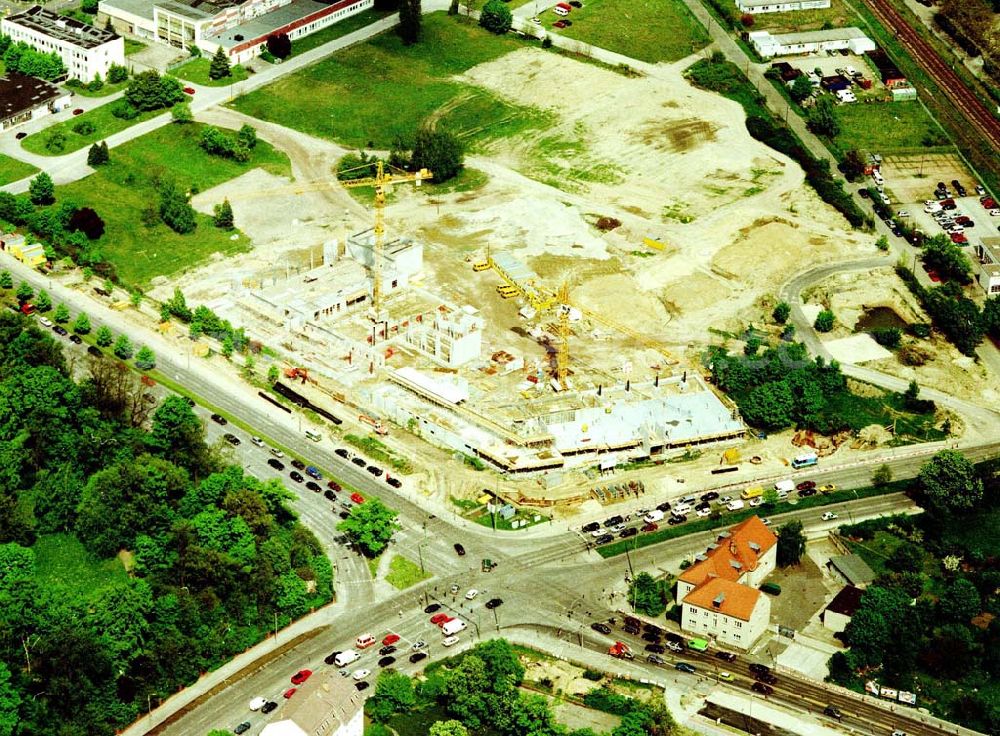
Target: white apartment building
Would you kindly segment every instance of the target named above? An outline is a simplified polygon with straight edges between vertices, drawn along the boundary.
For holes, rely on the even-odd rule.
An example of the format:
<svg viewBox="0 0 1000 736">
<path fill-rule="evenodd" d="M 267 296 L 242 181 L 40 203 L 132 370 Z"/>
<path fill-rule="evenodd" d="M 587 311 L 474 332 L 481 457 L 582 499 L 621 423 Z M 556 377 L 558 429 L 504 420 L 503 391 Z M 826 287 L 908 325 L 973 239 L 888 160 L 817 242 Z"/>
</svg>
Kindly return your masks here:
<svg viewBox="0 0 1000 736">
<path fill-rule="evenodd" d="M 749 649 L 767 628 L 770 614 L 770 600 L 757 589 L 765 578 L 775 569 L 777 537 L 756 515 L 720 534 L 703 554 L 698 555 L 694 564 L 679 576 L 675 601 L 682 606 L 681 628 L 696 636 L 710 638 L 736 648 Z"/>
<path fill-rule="evenodd" d="M 111 64 L 125 65 L 124 40 L 116 34 L 76 20 L 61 16 L 40 6 L 35 6 L 25 11 L 0 19 L 0 31 L 15 41 L 24 41 L 38 51 L 47 53 L 54 52 L 58 54 L 67 68 L 70 77 L 89 82 L 98 74 L 105 78 Z"/>
</svg>

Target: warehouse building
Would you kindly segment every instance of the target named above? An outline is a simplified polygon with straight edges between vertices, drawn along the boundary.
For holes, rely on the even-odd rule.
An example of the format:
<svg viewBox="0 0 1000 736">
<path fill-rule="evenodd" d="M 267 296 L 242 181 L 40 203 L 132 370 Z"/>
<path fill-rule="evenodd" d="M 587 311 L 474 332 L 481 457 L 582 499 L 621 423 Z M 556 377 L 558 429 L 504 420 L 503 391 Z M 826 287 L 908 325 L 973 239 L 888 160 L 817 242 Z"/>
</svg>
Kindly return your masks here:
<svg viewBox="0 0 1000 736">
<path fill-rule="evenodd" d="M 856 54 L 862 54 L 877 47 L 859 28 L 844 28 L 773 35 L 766 31 L 749 32 L 748 37 L 752 45 L 763 58 L 791 55 L 799 55 L 845 49 Z"/>
</svg>

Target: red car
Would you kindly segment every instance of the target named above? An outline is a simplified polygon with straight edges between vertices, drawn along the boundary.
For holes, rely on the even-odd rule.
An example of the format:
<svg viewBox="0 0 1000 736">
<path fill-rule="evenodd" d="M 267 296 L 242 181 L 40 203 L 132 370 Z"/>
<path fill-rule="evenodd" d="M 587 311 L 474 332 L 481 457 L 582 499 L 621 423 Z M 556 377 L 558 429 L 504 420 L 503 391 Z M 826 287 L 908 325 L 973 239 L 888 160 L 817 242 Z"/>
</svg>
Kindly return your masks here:
<svg viewBox="0 0 1000 736">
<path fill-rule="evenodd" d="M 431 617 L 430 620 L 431 624 L 441 625 L 450 617 L 445 613 L 438 613 Z"/>
<path fill-rule="evenodd" d="M 957 244 L 963 245 L 968 243 L 968 239 L 966 237 L 963 233 L 951 233 L 950 237 L 953 242 Z"/>
<path fill-rule="evenodd" d="M 351 494 L 350 499 L 356 504 L 363 504 L 365 501 L 364 497 L 356 492 Z"/>
<path fill-rule="evenodd" d="M 394 644 L 400 640 L 400 636 L 393 633 L 389 633 L 382 641 L 383 646 L 388 646 Z"/>
<path fill-rule="evenodd" d="M 195 93 L 195 89 L 191 87 L 183 87 L 183 92 L 189 95 L 194 95 Z"/>
<path fill-rule="evenodd" d="M 300 685 L 306 681 L 312 675 L 312 671 L 308 669 L 301 670 L 291 677 L 291 683 L 294 685 Z"/>
<path fill-rule="evenodd" d="M 342 488 L 338 482 L 332 480 L 327 483 L 327 487 L 332 490 L 338 492 L 342 490 Z"/>
<path fill-rule="evenodd" d="M 82 108 L 78 108 L 71 111 L 74 116 L 78 115 L 83 114 L 84 110 Z"/>
<path fill-rule="evenodd" d="M 283 697 L 286 699 L 290 698 L 294 695 L 297 690 L 297 688 L 293 687 L 287 690 L 283 693 Z"/>
<path fill-rule="evenodd" d="M 440 628 L 441 627 L 445 624 L 454 620 L 455 620 L 455 618 L 447 615 L 445 615 L 443 619 L 437 624 Z"/>
<path fill-rule="evenodd" d="M 654 523 L 655 522 L 651 522 L 644 525 L 640 530 L 644 532 L 650 532 L 658 530 L 658 524 Z"/>
</svg>

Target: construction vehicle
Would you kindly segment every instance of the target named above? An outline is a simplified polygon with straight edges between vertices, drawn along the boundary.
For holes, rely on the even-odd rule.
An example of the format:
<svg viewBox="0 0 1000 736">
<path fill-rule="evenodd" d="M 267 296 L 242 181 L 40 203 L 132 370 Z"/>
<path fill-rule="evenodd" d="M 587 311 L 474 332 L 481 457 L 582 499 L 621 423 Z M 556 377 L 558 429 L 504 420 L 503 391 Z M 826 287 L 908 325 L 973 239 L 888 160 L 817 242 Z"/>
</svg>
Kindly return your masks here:
<svg viewBox="0 0 1000 736">
<path fill-rule="evenodd" d="M 631 660 L 635 658 L 635 656 L 628 645 L 620 641 L 616 641 L 613 645 L 610 646 L 608 652 L 610 656 L 621 659 L 626 659 Z"/>
<path fill-rule="evenodd" d="M 307 369 L 296 367 L 285 368 L 284 373 L 286 377 L 293 380 L 300 379 L 303 385 L 308 379 L 308 373 Z"/>
<path fill-rule="evenodd" d="M 361 422 L 370 426 L 371 426 L 376 434 L 382 436 L 388 435 L 388 431 L 381 422 L 380 420 L 371 417 L 363 414 L 360 414 L 358 418 Z"/>
</svg>

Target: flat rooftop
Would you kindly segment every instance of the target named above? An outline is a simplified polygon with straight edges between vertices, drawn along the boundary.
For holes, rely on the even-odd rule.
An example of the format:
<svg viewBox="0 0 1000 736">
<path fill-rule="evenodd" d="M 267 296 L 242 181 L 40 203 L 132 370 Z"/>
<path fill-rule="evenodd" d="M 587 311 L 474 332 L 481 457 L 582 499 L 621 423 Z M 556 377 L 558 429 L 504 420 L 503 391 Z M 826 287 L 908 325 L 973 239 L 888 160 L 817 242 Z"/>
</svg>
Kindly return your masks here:
<svg viewBox="0 0 1000 736">
<path fill-rule="evenodd" d="M 772 35 L 766 32 L 754 33 L 749 34 L 751 38 L 768 38 L 774 42 L 784 45 L 803 44 L 827 41 L 849 40 L 859 38 L 867 38 L 867 34 L 855 27 L 779 34 Z"/>
<path fill-rule="evenodd" d="M 275 29 L 297 21 L 314 13 L 330 8 L 332 3 L 322 3 L 311 0 L 293 0 L 289 4 L 275 9 L 261 16 L 247 20 L 240 24 L 225 30 L 219 35 L 211 38 L 224 48 L 228 49 L 245 42 L 269 34 Z M 345 7 L 353 3 L 343 3 Z"/>
<path fill-rule="evenodd" d="M 117 34 L 67 17 L 61 16 L 40 6 L 35 6 L 25 11 L 6 17 L 6 21 L 48 36 L 54 39 L 86 49 L 91 49 L 118 38 Z"/>
<path fill-rule="evenodd" d="M 0 120 L 5 120 L 24 112 L 44 105 L 52 100 L 68 95 L 55 86 L 46 81 L 16 72 L 7 72 L 6 76 L 0 77 Z"/>
<path fill-rule="evenodd" d="M 105 6 L 126 12 L 135 16 L 144 18 L 152 21 L 154 16 L 153 11 L 155 4 L 153 0 L 100 0 L 100 6 Z"/>
</svg>

